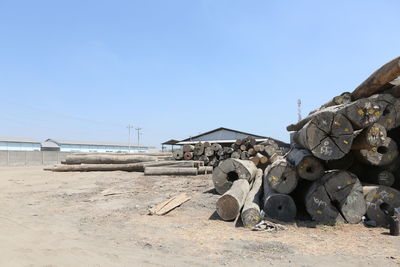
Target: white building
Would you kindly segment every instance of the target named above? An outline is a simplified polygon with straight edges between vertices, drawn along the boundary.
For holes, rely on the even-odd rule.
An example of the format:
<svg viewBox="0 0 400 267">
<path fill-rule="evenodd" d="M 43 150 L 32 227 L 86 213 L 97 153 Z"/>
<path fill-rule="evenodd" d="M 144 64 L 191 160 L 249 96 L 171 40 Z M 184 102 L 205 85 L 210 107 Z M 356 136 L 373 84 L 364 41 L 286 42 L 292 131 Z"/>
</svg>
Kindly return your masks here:
<svg viewBox="0 0 400 267">
<path fill-rule="evenodd" d="M 41 149 L 41 144 L 39 141 L 27 138 L 9 137 L 0 137 L 0 150 L 17 151 L 40 151 Z"/>
<path fill-rule="evenodd" d="M 67 140 L 51 139 L 47 139 L 46 142 L 48 144 L 52 143 L 59 147 L 59 151 L 64 152 L 125 152 L 129 152 L 133 153 L 138 152 L 147 152 L 151 147 L 144 146 L 130 145 L 127 143 L 100 142 L 96 141 L 89 141 Z"/>
</svg>

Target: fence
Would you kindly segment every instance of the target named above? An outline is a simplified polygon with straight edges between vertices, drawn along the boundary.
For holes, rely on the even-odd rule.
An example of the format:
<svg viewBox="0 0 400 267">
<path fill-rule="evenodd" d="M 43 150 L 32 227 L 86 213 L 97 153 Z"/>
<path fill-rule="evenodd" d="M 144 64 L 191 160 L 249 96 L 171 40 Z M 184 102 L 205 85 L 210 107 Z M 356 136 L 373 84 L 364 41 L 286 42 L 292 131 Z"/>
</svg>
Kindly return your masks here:
<svg viewBox="0 0 400 267">
<path fill-rule="evenodd" d="M 43 166 L 57 164 L 64 160 L 65 160 L 66 156 L 73 153 L 68 152 L 50 151 L 0 151 L 0 166 Z"/>
</svg>

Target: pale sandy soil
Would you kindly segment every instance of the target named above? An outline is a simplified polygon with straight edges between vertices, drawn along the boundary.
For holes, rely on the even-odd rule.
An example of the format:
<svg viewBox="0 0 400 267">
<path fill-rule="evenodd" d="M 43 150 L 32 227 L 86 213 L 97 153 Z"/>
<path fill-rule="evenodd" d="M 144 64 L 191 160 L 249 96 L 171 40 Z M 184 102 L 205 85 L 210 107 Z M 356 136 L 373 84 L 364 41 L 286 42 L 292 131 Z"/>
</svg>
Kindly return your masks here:
<svg viewBox="0 0 400 267">
<path fill-rule="evenodd" d="M 334 227 L 320 226 L 313 228 L 300 227 L 295 224 L 288 226 L 288 230 L 273 233 L 265 232 L 252 232 L 241 227 L 235 227 L 232 223 L 220 221 L 214 213 L 217 196 L 213 191 L 209 176 L 185 177 L 145 177 L 140 173 L 111 172 L 73 173 L 55 173 L 42 171 L 41 168 L 0 168 L 0 266 L 217 266 L 221 265 L 244 266 L 400 266 L 400 238 L 386 235 L 387 230 L 382 228 L 367 228 L 362 225 L 343 225 Z M 185 192 L 192 196 L 191 200 L 165 216 L 147 216 L 147 208 L 181 192 Z M 118 192 L 122 194 L 104 196 L 103 190 Z"/>
</svg>

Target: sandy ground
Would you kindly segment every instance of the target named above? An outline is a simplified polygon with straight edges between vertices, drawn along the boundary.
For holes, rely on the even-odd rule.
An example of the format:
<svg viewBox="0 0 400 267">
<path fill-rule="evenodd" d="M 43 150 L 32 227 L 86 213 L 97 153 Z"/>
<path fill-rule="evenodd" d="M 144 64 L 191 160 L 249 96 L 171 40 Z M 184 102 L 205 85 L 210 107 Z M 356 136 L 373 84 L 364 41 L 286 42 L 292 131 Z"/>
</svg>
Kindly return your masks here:
<svg viewBox="0 0 400 267">
<path fill-rule="evenodd" d="M 217 266 L 222 265 L 245 266 L 395 266 L 400 266 L 400 238 L 387 235 L 388 230 L 381 228 L 367 228 L 362 225 L 318 226 L 314 228 L 303 227 L 295 224 L 288 226 L 288 230 L 276 232 L 252 232 L 241 227 L 235 227 L 232 223 L 219 220 L 215 213 L 215 203 L 219 196 L 214 193 L 210 176 L 184 177 L 145 177 L 140 173 L 112 172 L 70 173 L 58 173 L 46 172 L 39 168 L 0 168 L 0 266 L 203 266 Z M 184 191 L 192 196 L 191 200 L 164 216 L 147 216 L 148 208 Z M 104 192 L 115 192 L 119 194 L 104 196 Z"/>
</svg>

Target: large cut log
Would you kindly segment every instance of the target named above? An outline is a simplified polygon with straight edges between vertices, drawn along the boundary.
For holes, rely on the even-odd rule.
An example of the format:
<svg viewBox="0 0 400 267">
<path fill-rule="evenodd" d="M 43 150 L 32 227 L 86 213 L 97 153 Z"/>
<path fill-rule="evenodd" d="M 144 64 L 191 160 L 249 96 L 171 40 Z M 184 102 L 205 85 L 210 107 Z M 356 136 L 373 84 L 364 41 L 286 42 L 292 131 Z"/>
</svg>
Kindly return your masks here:
<svg viewBox="0 0 400 267">
<path fill-rule="evenodd" d="M 341 158 L 350 151 L 353 139 L 353 129 L 351 123 L 343 115 L 330 112 L 323 112 L 315 116 L 298 132 L 293 137 L 295 141 L 298 145 L 311 151 L 314 156 L 323 160 L 332 160 Z"/>
<path fill-rule="evenodd" d="M 200 143 L 196 143 L 194 147 L 193 153 L 195 153 L 193 154 L 197 156 L 201 156 L 205 153 L 204 152 L 205 147 L 203 143 L 199 142 Z"/>
<path fill-rule="evenodd" d="M 187 152 L 192 152 L 194 151 L 194 147 L 195 146 L 191 145 L 185 144 L 187 145 L 183 145 L 182 149 L 184 153 Z"/>
<path fill-rule="evenodd" d="M 175 160 L 179 160 L 183 159 L 183 154 L 184 154 L 182 149 L 177 149 L 173 151 L 173 157 Z"/>
<path fill-rule="evenodd" d="M 184 152 L 184 157 L 183 155 L 184 160 L 189 160 L 193 159 L 193 152 L 191 152 L 187 151 L 189 152 Z"/>
<path fill-rule="evenodd" d="M 391 94 L 393 97 L 400 98 L 400 85 L 396 85 L 398 86 L 395 86 L 391 88 L 384 91 L 385 95 L 387 92 L 387 94 Z"/>
<path fill-rule="evenodd" d="M 243 205 L 247 195 L 250 189 L 249 182 L 244 179 L 239 179 L 234 181 L 230 189 L 221 196 L 218 200 L 216 204 L 216 209 L 219 216 L 224 220 L 229 221 L 234 220 L 238 216 Z"/>
<path fill-rule="evenodd" d="M 339 159 L 335 160 L 326 161 L 325 164 L 325 168 L 328 170 L 347 170 L 352 167 L 355 161 L 355 157 L 353 152 L 351 151 L 348 153 L 343 157 Z"/>
<path fill-rule="evenodd" d="M 359 178 L 364 182 L 372 184 L 381 185 L 387 186 L 390 187 L 394 184 L 395 180 L 395 177 L 393 173 L 387 170 L 382 169 L 378 168 L 371 168 L 370 166 L 366 166 L 368 167 L 365 167 L 363 175 L 363 176 Z"/>
<path fill-rule="evenodd" d="M 214 155 L 214 150 L 210 147 L 206 147 L 204 153 L 205 156 L 210 157 Z"/>
<path fill-rule="evenodd" d="M 296 168 L 296 171 L 299 177 L 308 180 L 313 181 L 323 176 L 325 169 L 321 161 L 313 156 L 308 150 L 300 149 L 296 148 L 292 148 L 290 152 L 286 156 L 287 161 Z"/>
<path fill-rule="evenodd" d="M 354 138 L 352 146 L 352 150 L 368 149 L 368 150 L 373 148 L 374 147 L 378 147 L 382 145 L 387 137 L 387 132 L 385 128 L 381 124 L 375 123 L 374 124 L 368 127 L 363 130 Z"/>
<path fill-rule="evenodd" d="M 98 155 L 94 154 L 81 155 L 67 155 L 65 162 L 67 164 L 118 164 L 135 163 L 142 162 L 157 161 L 158 159 L 157 157 L 151 156 L 128 155 L 102 154 Z"/>
<path fill-rule="evenodd" d="M 346 221 L 350 223 L 359 223 L 366 211 L 366 205 L 363 195 L 363 191 L 361 183 L 355 175 L 349 172 L 336 170 L 327 172 L 321 179 L 313 182 L 306 194 L 305 200 L 306 210 L 315 221 L 327 224 L 333 224 Z"/>
<path fill-rule="evenodd" d="M 352 92 L 352 98 L 355 100 L 365 97 L 368 97 L 376 93 L 381 91 L 383 87 L 400 76 L 400 57 L 398 57 L 387 63 L 377 70 L 370 76 Z"/>
<path fill-rule="evenodd" d="M 195 161 L 191 160 L 189 161 L 163 161 L 151 162 L 147 162 L 143 163 L 143 166 L 146 167 L 160 167 L 164 166 L 171 167 L 186 167 L 197 168 L 205 165 L 204 164 L 202 161 Z"/>
<path fill-rule="evenodd" d="M 294 220 L 297 213 L 297 209 L 296 205 L 294 201 L 290 195 L 278 193 L 271 188 L 268 182 L 264 180 L 263 185 L 263 209 L 266 217 L 271 219 L 285 222 L 289 222 Z M 265 171 L 264 178 L 268 173 L 269 169 L 267 168 Z"/>
<path fill-rule="evenodd" d="M 400 125 L 399 117 L 400 115 L 400 100 L 396 98 L 389 94 L 376 94 L 378 95 L 374 95 L 369 98 L 370 99 L 378 104 L 382 107 L 382 114 L 377 123 L 381 124 L 384 127 L 388 130 L 390 130 Z"/>
<path fill-rule="evenodd" d="M 322 109 L 310 115 L 296 124 L 289 125 L 287 128 L 288 131 L 298 131 L 306 124 L 316 116 L 318 116 L 320 113 L 331 112 L 335 114 L 341 114 L 347 118 L 350 122 L 354 130 L 362 129 L 367 127 L 378 121 L 382 115 L 383 108 L 379 104 L 374 101 L 370 99 L 360 99 L 352 103 L 334 106 Z"/>
<path fill-rule="evenodd" d="M 222 146 L 220 144 L 216 143 L 215 143 L 211 145 L 211 148 L 216 152 L 221 149 L 222 149 Z"/>
<path fill-rule="evenodd" d="M 390 138 L 388 136 L 380 146 L 369 149 L 363 149 L 354 151 L 355 156 L 357 157 L 360 162 L 371 165 L 378 166 L 382 166 L 391 164 L 399 155 L 397 144 Z"/>
<path fill-rule="evenodd" d="M 231 155 L 231 158 L 240 159 L 241 155 L 241 153 L 235 151 L 235 153 L 234 151 Z"/>
<path fill-rule="evenodd" d="M 146 167 L 144 170 L 144 175 L 148 176 L 153 175 L 189 175 L 194 176 L 198 174 L 198 169 L 196 168 L 184 168 L 164 167 Z"/>
<path fill-rule="evenodd" d="M 237 159 L 230 158 L 223 161 L 214 169 L 212 178 L 213 180 L 214 186 L 216 190 L 219 194 L 223 194 L 229 190 L 235 180 L 240 179 L 244 179 L 250 182 L 254 179 L 257 172 L 257 169 L 253 162 L 249 161 L 245 161 Z"/>
<path fill-rule="evenodd" d="M 389 221 L 388 214 L 392 213 L 395 208 L 400 207 L 400 192 L 392 188 L 380 185 L 378 186 L 365 186 L 363 187 L 365 199 L 367 206 L 367 216 L 370 220 L 375 221 L 377 226 L 389 227 Z"/>
<path fill-rule="evenodd" d="M 262 189 L 263 171 L 260 169 L 258 169 L 253 183 L 251 189 L 248 194 L 245 201 L 241 215 L 241 219 L 245 227 L 251 228 L 258 224 L 262 219 L 260 211 L 261 202 L 262 198 Z"/>
<path fill-rule="evenodd" d="M 48 170 L 56 172 L 77 172 L 104 171 L 124 171 L 133 172 L 131 171 L 143 172 L 144 168 L 144 163 L 142 162 L 140 163 L 117 164 L 85 164 L 71 165 L 73 164 L 67 165 L 57 165 L 51 168 L 46 168 L 43 170 Z"/>
<path fill-rule="evenodd" d="M 281 156 L 276 157 L 271 165 L 269 165 L 265 171 L 264 183 L 268 183 L 270 188 L 278 193 L 288 194 L 292 192 L 296 187 L 298 182 L 298 178 L 295 170 L 291 164 L 287 162 L 287 160 Z"/>
<path fill-rule="evenodd" d="M 310 112 L 310 115 L 320 110 L 321 109 L 328 107 L 344 104 L 348 104 L 348 103 L 352 102 L 351 95 L 351 93 L 349 92 L 345 92 L 340 95 L 335 97 L 331 100 L 325 104 L 321 106 L 318 110 L 313 110 L 315 111 Z"/>
</svg>

